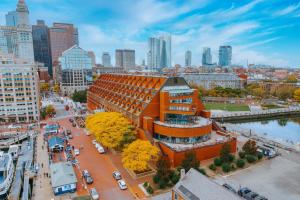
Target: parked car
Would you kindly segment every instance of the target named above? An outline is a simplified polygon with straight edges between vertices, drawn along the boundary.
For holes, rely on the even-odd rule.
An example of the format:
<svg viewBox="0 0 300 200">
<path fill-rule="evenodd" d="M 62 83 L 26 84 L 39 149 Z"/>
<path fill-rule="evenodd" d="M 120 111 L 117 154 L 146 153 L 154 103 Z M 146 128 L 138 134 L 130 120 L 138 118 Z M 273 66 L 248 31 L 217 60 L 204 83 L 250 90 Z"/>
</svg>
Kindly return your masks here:
<svg viewBox="0 0 300 200">
<path fill-rule="evenodd" d="M 73 135 L 69 135 L 67 136 L 69 139 L 73 139 Z"/>
<path fill-rule="evenodd" d="M 74 149 L 74 152 L 75 156 L 79 155 L 80 153 L 79 149 Z"/>
<path fill-rule="evenodd" d="M 127 189 L 127 186 L 124 180 L 118 180 L 118 184 L 121 190 L 123 190 Z"/>
<path fill-rule="evenodd" d="M 247 200 L 253 200 L 258 196 L 259 196 L 257 193 L 253 192 L 248 192 L 248 193 L 243 195 L 243 197 Z"/>
<path fill-rule="evenodd" d="M 90 195 L 92 199 L 93 200 L 98 200 L 99 199 L 99 195 L 96 189 L 97 188 L 91 188 L 90 191 Z"/>
<path fill-rule="evenodd" d="M 224 187 L 229 190 L 233 192 L 233 193 L 237 193 L 235 189 L 233 187 L 226 183 L 224 183 L 223 186 Z"/>
<path fill-rule="evenodd" d="M 92 140 L 92 142 L 95 146 L 97 143 L 97 141 L 96 140 Z"/>
<path fill-rule="evenodd" d="M 116 181 L 117 180 L 121 180 L 122 178 L 120 172 L 116 171 L 114 172 L 112 173 L 114 174 L 112 174 Z"/>
<path fill-rule="evenodd" d="M 97 149 L 100 154 L 106 153 L 105 152 L 105 151 L 103 147 L 102 146 L 98 146 Z"/>
<path fill-rule="evenodd" d="M 70 117 L 69 122 L 73 123 L 74 121 L 75 120 L 71 118 Z"/>
<path fill-rule="evenodd" d="M 72 125 L 74 127 L 76 127 L 76 123 L 73 122 Z"/>
<path fill-rule="evenodd" d="M 238 195 L 242 196 L 243 197 L 247 194 L 251 192 L 251 190 L 249 188 L 245 187 L 238 190 Z"/>
<path fill-rule="evenodd" d="M 88 170 L 83 170 L 82 173 L 85 180 L 87 184 L 92 184 L 93 182 L 93 180 L 90 174 L 89 174 Z"/>
<path fill-rule="evenodd" d="M 259 195 L 260 196 L 255 197 L 254 200 L 269 200 L 267 198 Z"/>
<path fill-rule="evenodd" d="M 71 130 L 66 130 L 67 135 L 71 135 L 72 134 Z"/>
</svg>

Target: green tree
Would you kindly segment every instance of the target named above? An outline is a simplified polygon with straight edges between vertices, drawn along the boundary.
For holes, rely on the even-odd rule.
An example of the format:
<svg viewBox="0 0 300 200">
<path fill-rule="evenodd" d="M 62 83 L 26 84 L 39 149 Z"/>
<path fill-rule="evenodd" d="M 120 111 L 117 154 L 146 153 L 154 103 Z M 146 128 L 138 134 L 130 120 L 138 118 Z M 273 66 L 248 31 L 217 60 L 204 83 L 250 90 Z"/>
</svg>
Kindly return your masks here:
<svg viewBox="0 0 300 200">
<path fill-rule="evenodd" d="M 87 102 L 87 90 L 81 91 L 76 91 L 76 89 L 72 96 L 72 100 L 76 102 L 85 103 Z"/>
<path fill-rule="evenodd" d="M 156 163 L 156 169 L 157 167 L 156 176 L 160 179 L 170 180 L 169 179 L 170 177 L 172 172 L 171 170 L 171 166 L 169 160 L 166 156 L 160 156 L 157 162 Z"/>
<path fill-rule="evenodd" d="M 297 83 L 298 80 L 295 74 L 292 74 L 288 76 L 286 81 L 289 83 Z"/>
<path fill-rule="evenodd" d="M 227 144 L 224 144 L 220 152 L 220 157 L 224 164 L 224 162 L 230 162 L 231 160 L 231 153 L 230 155 L 231 150 L 230 152 L 231 148 L 230 145 L 226 143 Z"/>
<path fill-rule="evenodd" d="M 185 157 L 181 164 L 181 165 L 185 170 L 186 172 L 189 171 L 190 168 L 198 169 L 200 165 L 200 161 L 198 160 L 194 151 L 190 151 L 185 154 Z"/>
<path fill-rule="evenodd" d="M 53 105 L 48 105 L 45 109 L 46 114 L 50 116 L 56 114 L 56 113 L 55 109 Z"/>
<path fill-rule="evenodd" d="M 298 90 L 297 88 L 294 92 L 294 95 L 293 96 L 296 101 L 300 102 L 300 87 Z"/>
</svg>

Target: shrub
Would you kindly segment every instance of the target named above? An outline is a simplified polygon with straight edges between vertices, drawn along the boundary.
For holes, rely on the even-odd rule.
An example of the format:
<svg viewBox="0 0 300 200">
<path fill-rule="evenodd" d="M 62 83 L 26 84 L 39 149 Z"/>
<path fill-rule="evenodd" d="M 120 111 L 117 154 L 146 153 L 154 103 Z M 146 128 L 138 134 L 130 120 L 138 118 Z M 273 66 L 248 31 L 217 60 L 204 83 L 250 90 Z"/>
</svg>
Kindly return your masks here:
<svg viewBox="0 0 300 200">
<path fill-rule="evenodd" d="M 160 179 L 158 183 L 160 189 L 164 189 L 167 185 L 168 184 L 164 179 Z"/>
<path fill-rule="evenodd" d="M 214 160 L 214 164 L 217 166 L 221 166 L 222 164 L 222 160 L 219 158 L 215 158 Z"/>
<path fill-rule="evenodd" d="M 209 169 L 213 170 L 214 172 L 216 169 L 215 163 L 214 165 L 213 163 L 209 165 Z"/>
<path fill-rule="evenodd" d="M 198 170 L 201 174 L 206 175 L 206 173 L 205 169 L 201 168 L 197 168 L 197 172 Z"/>
<path fill-rule="evenodd" d="M 173 173 L 172 178 L 171 176 L 171 181 L 174 185 L 179 181 L 180 177 L 180 175 L 176 173 Z"/>
<path fill-rule="evenodd" d="M 147 189 L 146 189 L 149 194 L 153 194 L 154 191 L 151 185 L 148 185 Z"/>
<path fill-rule="evenodd" d="M 235 164 L 231 164 L 231 169 L 232 171 L 236 170 L 236 168 Z"/>
<path fill-rule="evenodd" d="M 159 180 L 160 180 L 159 176 L 155 175 L 154 177 L 153 175 L 153 182 L 157 184 L 158 184 Z"/>
<path fill-rule="evenodd" d="M 148 182 L 144 182 L 143 186 L 145 187 L 143 188 L 147 188 L 149 184 Z"/>
<path fill-rule="evenodd" d="M 227 173 L 228 172 L 231 170 L 231 167 L 229 163 L 224 163 L 223 162 L 222 167 L 223 172 Z"/>
<path fill-rule="evenodd" d="M 239 156 L 241 159 L 245 158 L 246 154 L 244 151 L 240 151 L 239 154 Z"/>
<path fill-rule="evenodd" d="M 229 154 L 229 162 L 233 162 L 235 159 L 235 155 L 231 154 Z"/>
<path fill-rule="evenodd" d="M 263 154 L 260 152 L 258 152 L 257 155 L 258 160 L 262 159 L 263 158 Z"/>
<path fill-rule="evenodd" d="M 257 161 L 257 157 L 252 155 L 246 155 L 246 160 L 250 163 L 255 163 L 253 162 Z"/>
<path fill-rule="evenodd" d="M 242 168 L 245 166 L 245 161 L 242 159 L 238 159 L 236 162 L 237 167 Z"/>
</svg>

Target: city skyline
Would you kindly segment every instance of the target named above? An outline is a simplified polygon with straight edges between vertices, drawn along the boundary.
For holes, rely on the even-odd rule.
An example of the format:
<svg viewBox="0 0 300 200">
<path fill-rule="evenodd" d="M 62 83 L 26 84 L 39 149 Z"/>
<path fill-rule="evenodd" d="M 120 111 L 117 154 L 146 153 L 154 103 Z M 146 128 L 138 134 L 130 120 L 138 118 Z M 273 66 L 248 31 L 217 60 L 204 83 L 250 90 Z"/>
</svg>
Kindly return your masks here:
<svg viewBox="0 0 300 200">
<path fill-rule="evenodd" d="M 202 49 L 206 46 L 211 47 L 212 51 L 213 62 L 217 62 L 218 48 L 222 45 L 231 45 L 233 49 L 233 64 L 244 64 L 249 63 L 296 67 L 300 67 L 300 59 L 297 55 L 300 41 L 297 37 L 299 31 L 300 1 L 265 1 L 259 0 L 243 2 L 235 1 L 231 2 L 225 1 L 214 5 L 215 1 L 199 0 L 190 0 L 183 3 L 176 1 L 163 1 L 149 0 L 132 3 L 132 1 L 96 2 L 83 3 L 81 0 L 61 2 L 57 0 L 26 0 L 30 13 L 30 20 L 33 25 L 37 19 L 43 19 L 49 27 L 54 22 L 72 23 L 79 29 L 79 35 L 88 37 L 80 37 L 80 43 L 83 48 L 95 51 L 97 62 L 101 61 L 102 52 L 108 52 L 112 55 L 116 49 L 128 48 L 136 50 L 137 64 L 141 63 L 143 59 L 147 59 L 147 38 L 163 33 L 172 33 L 173 46 L 172 65 L 178 63 L 184 66 L 184 57 L 185 49 L 190 49 L 195 57 L 191 65 L 201 65 Z M 15 5 L 15 1 L 3 0 L 3 5 L 0 9 L 1 24 L 5 24 L 5 16 Z M 82 15 L 81 9 L 85 9 L 86 14 Z M 148 10 L 148 6 L 154 8 Z"/>
</svg>

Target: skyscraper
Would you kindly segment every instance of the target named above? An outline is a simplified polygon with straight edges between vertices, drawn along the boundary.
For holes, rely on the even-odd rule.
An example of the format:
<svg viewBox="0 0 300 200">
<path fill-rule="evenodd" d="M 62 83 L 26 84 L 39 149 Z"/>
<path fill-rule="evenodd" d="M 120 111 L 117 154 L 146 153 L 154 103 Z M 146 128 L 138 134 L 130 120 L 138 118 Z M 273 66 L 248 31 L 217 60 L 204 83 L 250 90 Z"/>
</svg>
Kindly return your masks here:
<svg viewBox="0 0 300 200">
<path fill-rule="evenodd" d="M 171 35 L 167 34 L 160 36 L 160 52 L 161 68 L 167 67 L 171 67 Z"/>
<path fill-rule="evenodd" d="M 102 65 L 105 67 L 110 67 L 111 65 L 111 57 L 109 53 L 107 52 L 103 52 L 102 57 Z"/>
<path fill-rule="evenodd" d="M 128 70 L 136 68 L 135 67 L 135 50 L 130 50 L 126 49 L 122 50 L 117 48 L 115 56 L 116 60 L 116 67 L 121 67 L 125 69 L 123 70 Z"/>
<path fill-rule="evenodd" d="M 32 30 L 31 26 L 29 22 L 29 11 L 26 4 L 24 0 L 19 0 L 17 6 L 16 11 L 9 12 L 6 19 L 6 23 L 13 26 L 0 26 L 0 50 L 5 53 L 13 53 L 16 58 L 20 58 L 24 59 L 29 63 L 33 63 L 34 61 L 33 43 L 32 38 Z"/>
<path fill-rule="evenodd" d="M 189 50 L 185 52 L 185 66 L 187 67 L 191 66 L 192 52 Z"/>
<path fill-rule="evenodd" d="M 219 65 L 222 66 L 227 66 L 231 65 L 232 55 L 232 47 L 230 46 L 220 46 L 219 51 Z"/>
<path fill-rule="evenodd" d="M 202 64 L 203 66 L 207 65 L 211 65 L 212 64 L 212 60 L 211 49 L 208 47 L 204 47 L 203 49 L 202 60 Z"/>
<path fill-rule="evenodd" d="M 12 26 L 16 27 L 17 25 L 17 19 L 18 15 L 16 11 L 11 11 L 7 13 L 6 16 L 6 26 Z"/>
<path fill-rule="evenodd" d="M 74 24 L 60 23 L 55 23 L 52 25 L 54 26 L 49 28 L 50 36 L 51 49 L 52 61 L 53 63 L 58 60 L 58 57 L 62 55 L 62 52 L 66 50 L 75 45 L 78 45 L 78 32 L 77 28 L 72 25 Z"/>
<path fill-rule="evenodd" d="M 48 68 L 48 71 L 49 75 L 52 75 L 52 61 L 50 43 L 49 28 L 46 26 L 44 21 L 42 20 L 38 20 L 37 23 L 37 25 L 33 25 L 32 28 L 33 43 L 34 51 L 34 57 L 36 62 L 44 63 L 44 66 Z"/>
<path fill-rule="evenodd" d="M 148 39 L 148 47 L 147 60 L 147 64 L 150 69 L 159 70 L 165 67 L 171 67 L 171 36 L 169 35 L 163 35 L 158 38 L 152 37 Z"/>
</svg>

